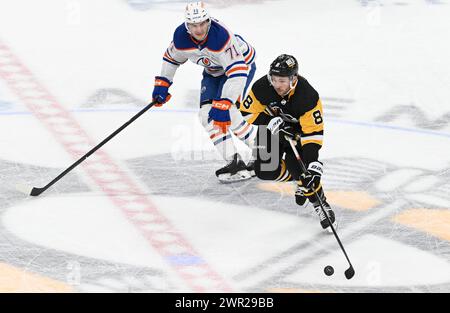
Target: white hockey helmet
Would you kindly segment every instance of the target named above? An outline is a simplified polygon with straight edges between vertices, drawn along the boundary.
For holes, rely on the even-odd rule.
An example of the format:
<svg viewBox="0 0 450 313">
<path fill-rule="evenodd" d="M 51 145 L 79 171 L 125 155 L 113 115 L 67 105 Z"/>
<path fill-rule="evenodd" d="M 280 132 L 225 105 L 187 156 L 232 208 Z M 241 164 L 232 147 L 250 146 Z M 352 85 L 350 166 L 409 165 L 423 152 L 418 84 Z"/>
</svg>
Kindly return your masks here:
<svg viewBox="0 0 450 313">
<path fill-rule="evenodd" d="M 201 1 L 197 2 L 188 3 L 186 7 L 185 14 L 185 21 L 187 27 L 187 24 L 200 23 L 209 19 L 210 19 L 210 15 L 206 9 L 205 4 Z"/>
</svg>

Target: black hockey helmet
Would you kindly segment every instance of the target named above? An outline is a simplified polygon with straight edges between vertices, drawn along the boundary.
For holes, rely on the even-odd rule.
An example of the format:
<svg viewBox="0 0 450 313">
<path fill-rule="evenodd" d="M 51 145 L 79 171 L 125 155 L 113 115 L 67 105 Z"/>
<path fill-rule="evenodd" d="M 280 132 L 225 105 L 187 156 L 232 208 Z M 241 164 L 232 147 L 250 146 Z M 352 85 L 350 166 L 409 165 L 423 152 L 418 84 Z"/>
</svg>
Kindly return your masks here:
<svg viewBox="0 0 450 313">
<path fill-rule="evenodd" d="M 294 56 L 289 55 L 285 54 L 283 54 L 279 56 L 271 63 L 269 73 L 269 75 L 273 75 L 286 77 L 290 77 L 294 76 L 298 74 L 298 63 Z"/>
</svg>

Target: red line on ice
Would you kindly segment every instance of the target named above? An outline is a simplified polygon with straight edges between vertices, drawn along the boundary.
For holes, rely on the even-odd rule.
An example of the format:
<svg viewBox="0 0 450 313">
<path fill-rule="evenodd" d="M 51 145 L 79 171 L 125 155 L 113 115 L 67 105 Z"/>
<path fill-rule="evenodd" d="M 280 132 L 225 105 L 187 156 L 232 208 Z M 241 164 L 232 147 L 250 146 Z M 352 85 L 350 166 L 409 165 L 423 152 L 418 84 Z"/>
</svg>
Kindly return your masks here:
<svg viewBox="0 0 450 313">
<path fill-rule="evenodd" d="M 172 267 L 177 274 L 193 291 L 200 292 L 227 292 L 231 291 L 226 281 L 207 264 L 195 250 L 194 248 L 157 208 L 136 181 L 118 166 L 105 151 L 99 150 L 81 165 L 92 180 L 124 214 L 131 223 L 136 227 L 149 243 Z M 75 160 L 79 158 L 96 144 L 90 137 L 66 108 L 58 102 L 55 98 L 19 59 L 8 46 L 0 41 L 0 76 L 11 90 L 15 93 L 33 114 Z M 181 260 L 192 259 L 196 262 L 176 262 L 177 258 Z"/>
</svg>

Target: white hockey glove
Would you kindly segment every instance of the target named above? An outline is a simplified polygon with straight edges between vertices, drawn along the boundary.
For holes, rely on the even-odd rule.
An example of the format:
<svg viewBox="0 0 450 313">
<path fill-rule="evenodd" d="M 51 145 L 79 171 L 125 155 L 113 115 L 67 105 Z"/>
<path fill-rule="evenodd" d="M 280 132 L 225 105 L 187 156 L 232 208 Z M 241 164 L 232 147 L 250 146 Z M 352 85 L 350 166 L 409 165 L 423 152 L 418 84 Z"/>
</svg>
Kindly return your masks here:
<svg viewBox="0 0 450 313">
<path fill-rule="evenodd" d="M 273 134 L 271 135 L 276 135 L 281 132 L 282 134 L 283 135 L 288 137 L 291 139 L 295 140 L 299 140 L 300 136 L 299 134 L 295 132 L 293 125 L 289 123 L 285 123 L 281 117 L 273 117 L 269 122 L 267 126 L 267 129 Z"/>
<path fill-rule="evenodd" d="M 281 117 L 273 117 L 269 122 L 267 126 L 267 129 L 274 135 L 278 134 L 282 125 L 284 124 L 284 122 Z"/>
</svg>

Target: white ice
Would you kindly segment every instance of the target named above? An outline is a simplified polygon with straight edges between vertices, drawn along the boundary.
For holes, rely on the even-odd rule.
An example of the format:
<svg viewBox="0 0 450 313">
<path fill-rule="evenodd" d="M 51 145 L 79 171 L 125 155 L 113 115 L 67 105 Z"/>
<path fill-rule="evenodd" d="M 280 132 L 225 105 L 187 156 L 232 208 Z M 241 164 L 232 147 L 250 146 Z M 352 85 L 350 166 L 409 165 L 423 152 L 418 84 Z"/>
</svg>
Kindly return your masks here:
<svg viewBox="0 0 450 313">
<path fill-rule="evenodd" d="M 37 199 L 14 192 L 13 184 L 44 185 L 76 159 L 31 110 L 20 95 L 33 95 L 36 85 L 23 73 L 14 74 L 21 91 L 14 89 L 3 72 L 17 71 L 21 67 L 8 63 L 10 52 L 65 109 L 94 143 L 100 142 L 150 101 L 154 76 L 159 74 L 163 53 L 171 40 L 173 31 L 183 20 L 184 3 L 169 0 L 137 11 L 124 0 L 36 0 L 0 1 L 0 45 L 5 44 L 9 50 L 0 49 L 0 176 L 1 262 L 67 284 L 76 291 L 197 291 L 170 262 L 194 262 L 198 257 L 234 291 L 403 291 L 450 291 L 450 166 L 449 161 L 450 127 L 449 93 L 450 79 L 450 45 L 448 41 L 450 2 L 446 0 L 362 1 L 350 0 L 231 2 L 226 6 L 209 3 L 211 13 L 252 44 L 257 52 L 257 79 L 265 74 L 271 61 L 281 53 L 294 54 L 300 62 L 300 72 L 318 91 L 323 99 L 325 115 L 325 142 L 320 155 L 325 164 L 324 179 L 330 191 L 365 192 L 379 202 L 366 210 L 353 210 L 340 202 L 333 203 L 340 224 L 338 232 L 357 272 L 353 280 L 345 280 L 343 273 L 348 266 L 335 238 L 322 232 L 316 216 L 296 207 L 292 195 L 265 190 L 255 177 L 251 182 L 225 186 L 218 183 L 213 173 L 222 163 L 197 118 L 201 68 L 186 63 L 178 71 L 170 91 L 173 97 L 163 108 L 153 108 L 101 149 L 109 160 L 106 164 L 102 155 L 94 155 L 89 166 L 79 167 Z M 183 269 L 198 274 L 195 284 L 204 286 L 209 291 L 221 290 L 212 280 L 206 267 L 194 266 Z M 400 223 L 395 218 L 413 210 L 428 210 L 411 219 L 432 218 L 425 228 Z M 80 265 L 81 278 L 75 283 L 66 279 L 73 261 Z M 133 98 L 119 97 L 112 103 L 101 96 L 106 90 L 119 90 Z M 95 176 L 88 169 L 112 166 L 116 171 Z M 152 240 L 171 241 L 175 235 L 176 243 L 158 249 Z M 54 109 L 50 103 L 40 99 L 38 105 L 49 113 Z M 328 277 L 322 273 L 326 265 L 334 265 L 335 275 Z M 184 255 L 187 245 L 197 253 L 194 261 Z M 80 141 L 78 151 L 87 151 L 92 147 Z M 70 134 L 62 117 L 60 131 Z M 76 142 L 80 137 L 66 138 Z M 128 203 L 126 210 L 119 203 Z"/>
</svg>

